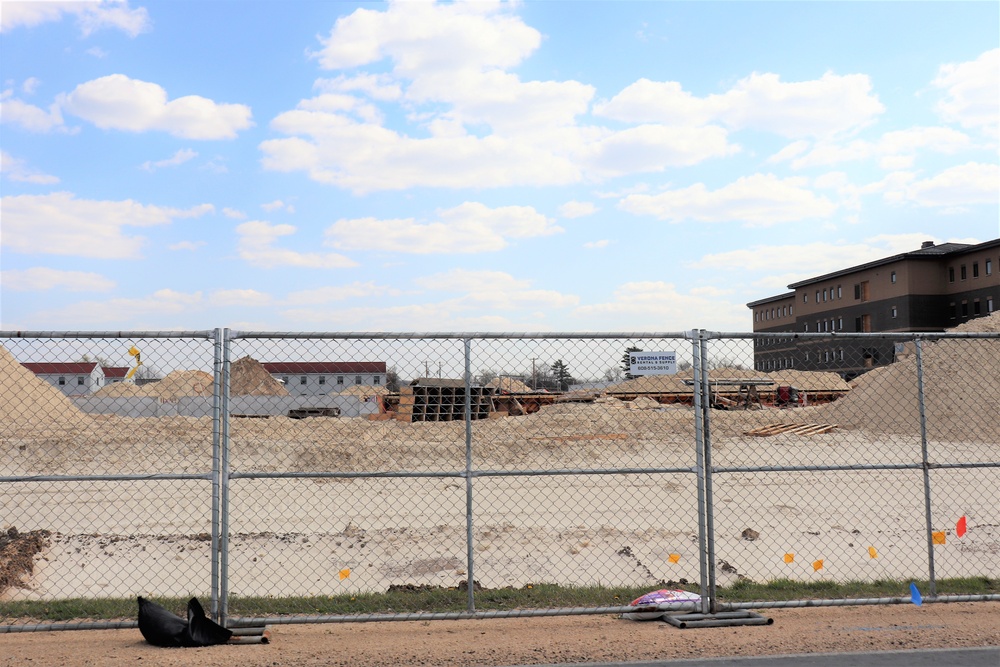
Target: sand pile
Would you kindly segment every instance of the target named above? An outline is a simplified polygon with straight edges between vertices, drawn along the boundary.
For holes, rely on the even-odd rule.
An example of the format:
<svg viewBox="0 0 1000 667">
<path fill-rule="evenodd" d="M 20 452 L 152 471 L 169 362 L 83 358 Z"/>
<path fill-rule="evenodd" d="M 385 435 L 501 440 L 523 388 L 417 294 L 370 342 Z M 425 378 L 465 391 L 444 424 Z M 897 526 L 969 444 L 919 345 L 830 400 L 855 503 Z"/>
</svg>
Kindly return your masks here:
<svg viewBox="0 0 1000 667">
<path fill-rule="evenodd" d="M 56 426 L 70 426 L 89 421 L 88 417 L 74 406 L 71 402 L 61 391 L 35 376 L 32 372 L 17 362 L 7 349 L 0 345 L 0 421 L 23 423 L 33 422 L 50 424 Z"/>
<path fill-rule="evenodd" d="M 174 400 L 183 396 L 211 396 L 213 392 L 213 375 L 204 371 L 194 370 L 174 371 L 170 373 L 160 381 L 144 385 L 142 389 L 146 395 L 168 400 Z"/>
<path fill-rule="evenodd" d="M 923 344 L 923 373 L 925 404 L 929 438 L 940 440 L 977 439 L 1000 442 L 995 417 L 1000 411 L 1000 339 L 947 339 Z M 852 391 L 836 402 L 817 408 L 825 419 L 847 426 L 900 434 L 919 434 L 919 409 L 916 358 L 913 354 L 894 363 L 865 372 L 852 383 Z M 955 331 L 974 332 L 991 332 L 1000 329 L 1000 316 L 995 315 L 970 321 Z"/>
<path fill-rule="evenodd" d="M 230 373 L 230 395 L 259 396 L 288 396 L 289 394 L 286 388 L 269 374 L 258 361 L 248 356 L 246 356 L 232 363 Z"/>
<path fill-rule="evenodd" d="M 529 393 L 533 391 L 528 385 L 516 379 L 507 377 L 496 378 L 487 383 L 486 387 L 496 389 L 503 392 L 514 393 Z"/>
<path fill-rule="evenodd" d="M 94 392 L 92 396 L 99 397 L 142 397 L 147 395 L 140 387 L 130 382 L 117 382 L 106 386 Z"/>
</svg>

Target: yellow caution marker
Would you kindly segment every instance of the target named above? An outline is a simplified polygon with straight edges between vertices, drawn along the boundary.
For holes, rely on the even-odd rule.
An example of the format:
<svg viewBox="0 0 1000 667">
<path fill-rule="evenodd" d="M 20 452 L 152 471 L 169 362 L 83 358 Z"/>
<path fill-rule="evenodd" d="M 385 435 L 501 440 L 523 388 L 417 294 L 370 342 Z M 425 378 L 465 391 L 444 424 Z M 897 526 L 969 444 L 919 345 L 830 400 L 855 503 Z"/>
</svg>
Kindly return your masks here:
<svg viewBox="0 0 1000 667">
<path fill-rule="evenodd" d="M 878 553 L 875 547 L 870 546 L 868 548 L 869 558 L 874 559 L 878 558 Z"/>
<path fill-rule="evenodd" d="M 680 555 L 675 553 L 671 553 L 668 558 L 669 562 L 674 564 L 678 563 L 680 559 Z"/>
<path fill-rule="evenodd" d="M 343 580 L 349 577 L 352 571 L 348 568 L 344 568 L 339 571 L 339 576 L 340 580 Z"/>
<path fill-rule="evenodd" d="M 795 558 L 794 553 L 787 553 L 785 554 L 784 555 L 784 562 L 787 563 L 793 563 Z"/>
<path fill-rule="evenodd" d="M 824 567 L 824 559 L 820 559 L 813 562 L 813 567 L 814 571 L 818 571 Z"/>
<path fill-rule="evenodd" d="M 942 545 L 946 544 L 946 533 L 943 531 L 937 531 L 932 533 L 932 543 L 935 545 Z"/>
</svg>

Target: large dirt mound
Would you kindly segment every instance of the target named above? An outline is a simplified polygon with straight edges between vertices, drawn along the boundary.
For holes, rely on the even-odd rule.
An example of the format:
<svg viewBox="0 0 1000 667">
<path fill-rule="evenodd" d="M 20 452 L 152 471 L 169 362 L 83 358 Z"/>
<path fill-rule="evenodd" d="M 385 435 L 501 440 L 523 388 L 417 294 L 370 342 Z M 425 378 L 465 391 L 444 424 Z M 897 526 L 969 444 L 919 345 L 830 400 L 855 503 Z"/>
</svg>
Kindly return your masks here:
<svg viewBox="0 0 1000 667">
<path fill-rule="evenodd" d="M 36 376 L 18 362 L 6 348 L 0 345 L 0 420 L 20 423 L 33 422 L 42 422 L 55 425 L 73 425 L 88 421 L 88 417 L 74 406 L 70 400 L 59 390 Z"/>
<path fill-rule="evenodd" d="M 230 373 L 230 394 L 248 396 L 289 396 L 288 391 L 284 386 L 270 375 L 258 361 L 249 356 L 245 356 L 232 363 Z"/>
<path fill-rule="evenodd" d="M 168 400 L 174 400 L 183 396 L 211 396 L 213 392 L 213 376 L 205 371 L 195 370 L 173 371 L 161 380 L 141 387 L 147 395 Z"/>
</svg>

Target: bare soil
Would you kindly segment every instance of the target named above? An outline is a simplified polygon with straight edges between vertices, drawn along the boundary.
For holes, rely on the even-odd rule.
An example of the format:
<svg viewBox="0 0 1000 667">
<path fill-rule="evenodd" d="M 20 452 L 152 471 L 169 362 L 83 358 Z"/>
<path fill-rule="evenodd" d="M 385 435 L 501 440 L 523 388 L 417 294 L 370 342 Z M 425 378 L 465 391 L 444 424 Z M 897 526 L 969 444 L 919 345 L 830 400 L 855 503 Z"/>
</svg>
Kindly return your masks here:
<svg viewBox="0 0 1000 667">
<path fill-rule="evenodd" d="M 477 620 L 272 626 L 269 645 L 227 645 L 205 648 L 179 649 L 156 648 L 145 643 L 137 630 L 46 632 L 0 635 L 0 665 L 105 666 L 152 664 L 168 667 L 232 667 L 316 666 L 389 667 L 420 665 L 476 667 L 711 657 L 1000 646 L 1000 602 L 931 604 L 922 605 L 864 606 L 762 610 L 763 615 L 774 619 L 773 625 L 688 629 L 679 629 L 660 621 L 634 622 L 611 616 L 579 616 Z"/>
</svg>

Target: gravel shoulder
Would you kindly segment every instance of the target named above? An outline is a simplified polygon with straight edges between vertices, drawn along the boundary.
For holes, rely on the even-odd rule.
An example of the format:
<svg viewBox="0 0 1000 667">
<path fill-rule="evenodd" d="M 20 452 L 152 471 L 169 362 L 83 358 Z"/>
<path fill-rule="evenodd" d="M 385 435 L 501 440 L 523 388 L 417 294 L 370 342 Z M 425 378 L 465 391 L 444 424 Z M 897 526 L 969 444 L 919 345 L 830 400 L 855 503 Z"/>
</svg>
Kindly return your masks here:
<svg viewBox="0 0 1000 667">
<path fill-rule="evenodd" d="M 513 665 L 700 658 L 707 657 L 1000 646 L 1000 602 L 908 605 L 765 610 L 764 615 L 774 618 L 774 625 L 680 630 L 660 621 L 632 622 L 609 616 L 588 616 L 450 621 L 272 626 L 270 644 L 183 649 L 163 649 L 146 645 L 137 630 L 49 632 L 0 635 L 0 665 L 105 666 L 152 664 L 168 667 L 228 667 L 321 666 L 386 667 L 390 666 L 493 667 Z"/>
</svg>

